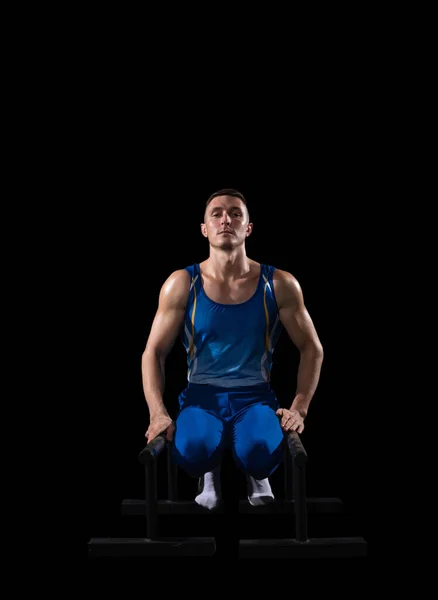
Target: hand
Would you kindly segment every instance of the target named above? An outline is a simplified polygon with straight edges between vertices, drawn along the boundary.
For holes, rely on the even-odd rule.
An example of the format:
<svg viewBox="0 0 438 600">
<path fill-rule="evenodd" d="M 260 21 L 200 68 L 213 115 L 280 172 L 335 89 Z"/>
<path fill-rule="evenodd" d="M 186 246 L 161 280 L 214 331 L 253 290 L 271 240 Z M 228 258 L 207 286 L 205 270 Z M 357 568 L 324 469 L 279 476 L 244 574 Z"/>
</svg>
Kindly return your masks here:
<svg viewBox="0 0 438 600">
<path fill-rule="evenodd" d="M 304 420 L 298 411 L 294 409 L 289 409 L 281 408 L 276 411 L 277 415 L 281 417 L 281 427 L 284 432 L 291 431 L 297 431 L 297 433 L 301 433 L 304 428 Z"/>
<path fill-rule="evenodd" d="M 166 433 L 166 439 L 171 442 L 175 429 L 174 423 L 168 415 L 164 414 L 161 414 L 151 418 L 149 426 L 145 434 L 148 443 L 156 437 L 161 433 L 165 431 Z"/>
</svg>

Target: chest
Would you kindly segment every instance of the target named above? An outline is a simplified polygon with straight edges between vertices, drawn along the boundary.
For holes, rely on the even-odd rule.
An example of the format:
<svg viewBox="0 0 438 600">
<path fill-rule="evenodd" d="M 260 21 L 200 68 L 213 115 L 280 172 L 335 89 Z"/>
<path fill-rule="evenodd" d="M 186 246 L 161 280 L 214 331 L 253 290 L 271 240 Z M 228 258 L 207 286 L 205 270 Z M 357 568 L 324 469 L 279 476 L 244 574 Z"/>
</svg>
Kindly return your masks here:
<svg viewBox="0 0 438 600">
<path fill-rule="evenodd" d="M 248 301 L 256 292 L 259 281 L 259 275 L 250 278 L 229 282 L 218 282 L 204 277 L 202 283 L 205 294 L 213 301 L 222 304 L 239 304 Z"/>
</svg>

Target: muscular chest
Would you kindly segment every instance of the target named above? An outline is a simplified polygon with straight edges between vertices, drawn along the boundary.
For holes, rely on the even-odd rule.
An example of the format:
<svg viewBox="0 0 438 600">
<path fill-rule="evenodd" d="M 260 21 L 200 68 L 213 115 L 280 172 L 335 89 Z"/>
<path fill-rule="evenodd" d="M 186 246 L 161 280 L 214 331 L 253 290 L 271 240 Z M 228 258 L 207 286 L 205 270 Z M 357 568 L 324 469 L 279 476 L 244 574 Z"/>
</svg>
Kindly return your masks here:
<svg viewBox="0 0 438 600">
<path fill-rule="evenodd" d="M 223 304 L 239 304 L 247 301 L 255 294 L 260 276 L 255 276 L 248 279 L 240 280 L 230 283 L 226 282 L 220 283 L 204 277 L 203 280 L 203 288 L 206 295 L 215 302 Z"/>
</svg>

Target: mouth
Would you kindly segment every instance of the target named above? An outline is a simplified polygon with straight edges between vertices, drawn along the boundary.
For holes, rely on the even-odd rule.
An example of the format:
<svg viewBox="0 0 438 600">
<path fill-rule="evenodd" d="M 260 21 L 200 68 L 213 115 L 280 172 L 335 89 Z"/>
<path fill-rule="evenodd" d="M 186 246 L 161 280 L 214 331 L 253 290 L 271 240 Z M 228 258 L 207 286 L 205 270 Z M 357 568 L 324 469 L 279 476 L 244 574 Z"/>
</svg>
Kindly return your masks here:
<svg viewBox="0 0 438 600">
<path fill-rule="evenodd" d="M 225 231 L 218 232 L 221 234 L 228 234 L 233 235 L 233 232 L 229 230 L 225 230 Z"/>
</svg>

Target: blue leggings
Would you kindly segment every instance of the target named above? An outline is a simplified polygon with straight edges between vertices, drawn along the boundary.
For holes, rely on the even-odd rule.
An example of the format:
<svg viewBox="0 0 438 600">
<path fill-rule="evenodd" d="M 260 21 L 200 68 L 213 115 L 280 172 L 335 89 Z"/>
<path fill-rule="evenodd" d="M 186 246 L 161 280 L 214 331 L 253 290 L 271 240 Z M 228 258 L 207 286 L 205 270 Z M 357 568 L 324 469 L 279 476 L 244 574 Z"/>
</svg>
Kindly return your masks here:
<svg viewBox="0 0 438 600">
<path fill-rule="evenodd" d="M 247 387 L 226 388 L 209 385 L 189 384 L 179 397 L 180 411 L 175 421 L 174 442 L 172 446 L 173 460 L 191 476 L 198 477 L 220 465 L 224 450 L 230 447 L 237 467 L 241 470 L 257 479 L 264 479 L 274 472 L 283 459 L 283 444 L 284 434 L 281 428 L 279 417 L 274 413 L 279 407 L 279 403 L 269 384 L 264 384 Z"/>
</svg>

